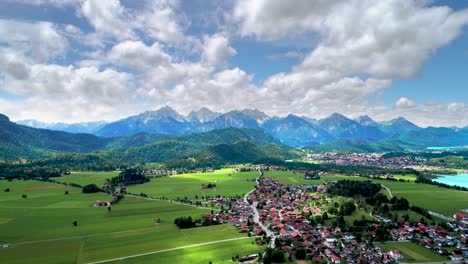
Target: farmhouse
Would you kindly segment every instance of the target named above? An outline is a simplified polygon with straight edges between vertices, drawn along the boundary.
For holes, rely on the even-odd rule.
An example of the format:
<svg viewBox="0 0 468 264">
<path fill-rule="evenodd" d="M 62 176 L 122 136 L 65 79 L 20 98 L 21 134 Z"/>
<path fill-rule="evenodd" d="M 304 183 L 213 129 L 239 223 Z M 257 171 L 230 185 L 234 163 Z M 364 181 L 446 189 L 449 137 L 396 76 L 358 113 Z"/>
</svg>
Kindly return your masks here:
<svg viewBox="0 0 468 264">
<path fill-rule="evenodd" d="M 110 204 L 110 202 L 108 201 L 103 201 L 97 200 L 93 205 L 93 206 L 98 207 L 105 206 L 109 206 Z"/>
</svg>

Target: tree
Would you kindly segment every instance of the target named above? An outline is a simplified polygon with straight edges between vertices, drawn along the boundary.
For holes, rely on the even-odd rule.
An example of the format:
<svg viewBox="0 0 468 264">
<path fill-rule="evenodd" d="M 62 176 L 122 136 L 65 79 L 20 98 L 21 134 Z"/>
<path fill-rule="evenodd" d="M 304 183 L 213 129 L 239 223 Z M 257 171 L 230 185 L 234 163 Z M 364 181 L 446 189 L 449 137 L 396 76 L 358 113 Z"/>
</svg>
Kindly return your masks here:
<svg viewBox="0 0 468 264">
<path fill-rule="evenodd" d="M 101 191 L 101 189 L 95 184 L 90 184 L 88 185 L 87 185 L 82 188 L 82 192 L 85 193 L 96 193 Z"/>
<path fill-rule="evenodd" d="M 277 248 L 281 247 L 281 243 L 279 239 L 280 238 L 275 238 L 275 239 L 274 243 L 276 248 Z"/>
<path fill-rule="evenodd" d="M 69 193 L 69 191 L 65 191 L 65 193 L 63 194 L 68 195 Z"/>
<path fill-rule="evenodd" d="M 22 194 L 21 198 L 22 197 L 23 198 L 27 198 L 27 195 L 26 194 Z"/>
<path fill-rule="evenodd" d="M 272 262 L 279 263 L 283 263 L 285 260 L 284 254 L 281 250 L 277 249 L 275 249 L 272 254 L 271 257 Z"/>
<path fill-rule="evenodd" d="M 76 220 L 72 223 L 75 228 L 76 226 L 77 228 L 78 224 L 77 220 Z"/>
<path fill-rule="evenodd" d="M 6 192 L 10 192 L 10 188 L 7 188 L 3 191 Z"/>
<path fill-rule="evenodd" d="M 356 241 L 357 243 L 361 243 L 362 241 L 362 234 L 360 233 L 359 232 L 356 236 Z"/>
<path fill-rule="evenodd" d="M 327 212 L 324 212 L 322 216 L 323 221 L 324 220 L 328 220 L 329 218 Z"/>
<path fill-rule="evenodd" d="M 306 252 L 305 248 L 301 247 L 302 248 L 298 248 L 295 253 L 295 258 L 298 260 L 304 260 L 306 257 Z"/>
</svg>

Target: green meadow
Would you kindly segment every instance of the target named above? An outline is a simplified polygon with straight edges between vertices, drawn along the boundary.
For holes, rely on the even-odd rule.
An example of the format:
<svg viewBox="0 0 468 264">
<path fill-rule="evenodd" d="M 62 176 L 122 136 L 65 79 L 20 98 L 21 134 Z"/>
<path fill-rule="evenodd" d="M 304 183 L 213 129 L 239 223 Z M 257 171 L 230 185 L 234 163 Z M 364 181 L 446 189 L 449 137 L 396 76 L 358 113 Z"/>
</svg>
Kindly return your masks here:
<svg viewBox="0 0 468 264">
<path fill-rule="evenodd" d="M 243 195 L 255 187 L 255 179 L 259 176 L 259 172 L 235 172 L 231 169 L 223 169 L 210 173 L 193 173 L 177 175 L 168 177 L 152 178 L 150 182 L 144 184 L 132 186 L 128 189 L 129 193 L 137 194 L 144 193 L 151 197 L 159 198 L 164 197 L 173 200 L 179 198 L 186 198 L 194 200 L 197 196 L 199 200 L 203 196 L 217 196 L 217 195 L 229 197 L 230 196 Z M 216 188 L 210 189 L 201 189 L 202 184 L 206 184 L 211 183 L 216 184 Z"/>
<path fill-rule="evenodd" d="M 110 200 L 106 194 L 82 194 L 81 189 L 51 183 L 32 181 L 0 181 L 0 244 L 9 244 L 9 247 L 0 249 L 0 263 L 85 263 L 137 254 L 183 246 L 232 238 L 245 237 L 245 234 L 240 234 L 236 228 L 230 225 L 222 225 L 181 230 L 173 224 L 174 217 L 187 216 L 198 217 L 209 210 L 197 208 L 165 202 L 150 201 L 137 198 L 126 198 L 117 205 L 112 206 L 110 213 L 105 207 L 94 207 L 90 205 L 97 200 Z M 162 264 L 158 259 L 159 255 L 154 255 L 151 260 Z M 161 224 L 155 225 L 153 221 L 157 218 L 161 219 Z M 72 221 L 77 221 L 79 226 L 73 227 Z M 249 244 L 248 240 L 234 241 Z M 251 250 L 247 247 L 245 252 L 250 254 Z M 243 248 L 239 247 L 240 253 L 244 254 Z M 21 198 L 23 194 L 27 194 L 27 198 Z M 221 257 L 227 252 L 219 252 Z M 213 247 L 213 256 L 217 252 Z M 10 192 L 4 192 L 8 187 Z M 65 190 L 70 193 L 65 196 Z M 191 248 L 193 252 L 197 248 Z"/>
<path fill-rule="evenodd" d="M 55 182 L 66 183 L 72 183 L 77 184 L 83 186 L 94 183 L 98 186 L 102 186 L 106 181 L 106 179 L 109 179 L 118 175 L 120 173 L 117 171 L 99 171 L 95 172 L 91 171 L 80 171 L 78 172 L 71 172 L 70 175 L 54 178 Z"/>
<path fill-rule="evenodd" d="M 258 246 L 254 243 L 254 239 L 249 239 L 245 240 L 241 240 L 224 242 L 213 244 L 190 248 L 182 249 L 145 256 L 128 259 L 118 262 L 121 263 L 130 264 L 137 263 L 141 264 L 150 263 L 196 263 L 205 264 L 210 262 L 215 263 L 232 262 L 232 257 L 237 255 L 241 256 L 262 253 L 266 247 L 262 246 Z"/>
<path fill-rule="evenodd" d="M 426 248 L 410 242 L 388 242 L 384 244 L 379 244 L 377 245 L 386 251 L 394 250 L 398 250 L 403 257 L 399 260 L 404 263 L 425 262 L 444 262 L 448 260 L 448 258 L 444 257 L 433 252 Z"/>
<path fill-rule="evenodd" d="M 315 184 L 319 184 L 323 183 L 327 181 L 342 180 L 346 179 L 351 180 L 367 180 L 367 178 L 360 177 L 356 176 L 348 176 L 329 174 L 323 175 L 318 179 L 315 180 L 311 179 L 304 179 L 304 174 L 300 173 L 295 173 L 291 171 L 265 171 L 264 174 L 265 177 L 270 177 L 281 182 L 286 185 L 300 185 Z"/>
<path fill-rule="evenodd" d="M 382 180 L 375 180 L 373 181 L 386 186 L 390 189 L 393 195 L 399 197 L 403 197 L 409 200 L 410 204 L 425 208 L 451 217 L 454 213 L 462 210 L 468 208 L 468 192 L 460 191 L 427 184 L 419 184 L 411 182 L 397 182 Z"/>
</svg>

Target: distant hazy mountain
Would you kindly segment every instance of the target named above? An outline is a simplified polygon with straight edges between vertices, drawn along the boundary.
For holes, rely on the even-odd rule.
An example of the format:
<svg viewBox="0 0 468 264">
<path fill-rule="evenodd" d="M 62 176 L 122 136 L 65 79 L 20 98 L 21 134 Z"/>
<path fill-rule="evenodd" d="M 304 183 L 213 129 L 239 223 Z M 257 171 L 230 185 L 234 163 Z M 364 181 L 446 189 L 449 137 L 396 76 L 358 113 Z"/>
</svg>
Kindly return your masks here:
<svg viewBox="0 0 468 264">
<path fill-rule="evenodd" d="M 340 114 L 335 113 L 330 116 L 326 118 L 319 121 L 319 125 L 323 128 L 329 133 L 337 138 L 346 139 L 363 139 L 374 140 L 374 141 L 383 139 L 387 137 L 387 134 L 375 126 L 371 126 L 363 125 Z"/>
<path fill-rule="evenodd" d="M 0 114 L 0 159 L 12 159 L 21 157 L 34 158 L 44 157 L 54 152 L 88 152 L 103 148 L 109 143 L 109 139 L 103 139 L 90 134 L 77 134 L 60 131 L 56 131 L 45 129 L 40 129 L 28 127 L 11 122 L 7 116 Z"/>
<path fill-rule="evenodd" d="M 249 115 L 243 112 L 239 111 L 231 111 L 221 115 L 215 119 L 209 124 L 205 125 L 212 129 L 221 129 L 230 127 L 241 128 L 259 128 L 259 125 L 255 119 Z"/>
<path fill-rule="evenodd" d="M 141 114 L 133 116 L 110 123 L 104 126 L 95 132 L 96 135 L 108 137 L 125 136 L 143 132 L 174 135 L 184 134 L 192 132 L 198 131 L 196 124 L 192 122 L 186 121 L 185 117 L 179 114 L 173 109 L 167 106 L 155 111 L 147 111 Z"/>
<path fill-rule="evenodd" d="M 431 146 L 452 144 L 459 145 L 464 141 L 459 139 L 462 130 L 467 132 L 467 128 L 447 128 L 445 135 L 441 129 L 423 129 L 401 117 L 389 121 L 377 122 L 367 115 L 361 116 L 354 120 L 348 118 L 340 114 L 335 113 L 326 118 L 318 120 L 306 117 L 291 115 L 282 118 L 269 116 L 259 110 L 245 109 L 241 111 L 236 110 L 225 113 L 218 113 L 205 108 L 190 112 L 186 117 L 180 114 L 170 107 L 167 106 L 154 111 L 147 111 L 143 113 L 106 124 L 101 122 L 72 124 L 65 125 L 59 124 L 50 125 L 31 120 L 25 120 L 20 123 L 34 127 L 44 127 L 72 132 L 91 132 L 96 135 L 104 137 L 126 137 L 113 143 L 110 148 L 137 146 L 168 137 L 228 128 L 251 128 L 260 129 L 268 133 L 281 143 L 297 148 L 322 144 L 333 144 L 328 146 L 324 145 L 321 149 L 336 149 L 342 147 L 351 148 L 359 145 L 358 149 L 390 149 L 402 147 L 408 148 L 426 146 Z"/>
<path fill-rule="evenodd" d="M 393 119 L 389 121 L 380 122 L 379 125 L 380 129 L 387 133 L 389 133 L 395 135 L 399 135 L 415 130 L 420 130 L 421 128 L 407 120 L 405 118 L 399 117 L 400 118 Z"/>
<path fill-rule="evenodd" d="M 260 111 L 256 109 L 253 110 L 249 109 L 245 109 L 241 111 L 243 113 L 255 120 L 257 123 L 261 125 L 262 124 L 269 119 L 271 118 L 263 112 Z"/>
<path fill-rule="evenodd" d="M 31 159 L 51 157 L 61 153 L 92 153 L 93 157 L 97 156 L 117 162 L 133 162 L 164 161 L 169 159 L 183 157 L 191 153 L 217 145 L 228 144 L 235 144 L 239 142 L 248 142 L 260 146 L 270 144 L 276 145 L 280 143 L 270 135 L 258 129 L 245 129 L 231 128 L 216 130 L 204 133 L 194 133 L 186 135 L 176 136 L 163 135 L 159 134 L 140 133 L 124 137 L 99 137 L 91 134 L 73 133 L 28 127 L 11 122 L 7 116 L 0 114 L 0 160 L 13 160 L 21 158 Z M 274 156 L 288 155 L 295 152 L 283 145 L 269 148 L 275 152 Z M 80 154 L 68 157 L 72 159 L 86 161 L 88 157 Z M 160 119 L 173 118 L 161 113 L 152 114 Z"/>
<path fill-rule="evenodd" d="M 104 121 L 91 122 L 71 123 L 70 124 L 66 123 L 46 123 L 37 121 L 32 119 L 22 120 L 16 122 L 17 124 L 24 125 L 30 127 L 37 128 L 41 128 L 53 130 L 62 131 L 73 133 L 93 133 L 108 123 Z"/>
<path fill-rule="evenodd" d="M 379 124 L 368 116 L 369 115 L 364 115 L 357 118 L 355 121 L 362 125 L 367 126 L 378 126 Z"/>
<path fill-rule="evenodd" d="M 202 123 L 211 121 L 221 115 L 220 113 L 214 112 L 204 107 L 197 111 L 193 111 L 188 114 L 186 119 L 189 121 L 194 122 L 198 122 Z"/>
<path fill-rule="evenodd" d="M 262 127 L 264 130 L 272 135 L 283 143 L 289 146 L 298 147 L 313 145 L 317 145 L 324 142 L 330 142 L 336 138 L 320 127 L 300 117 L 293 115 L 289 115 L 284 118 L 273 118 L 265 122 Z"/>
</svg>

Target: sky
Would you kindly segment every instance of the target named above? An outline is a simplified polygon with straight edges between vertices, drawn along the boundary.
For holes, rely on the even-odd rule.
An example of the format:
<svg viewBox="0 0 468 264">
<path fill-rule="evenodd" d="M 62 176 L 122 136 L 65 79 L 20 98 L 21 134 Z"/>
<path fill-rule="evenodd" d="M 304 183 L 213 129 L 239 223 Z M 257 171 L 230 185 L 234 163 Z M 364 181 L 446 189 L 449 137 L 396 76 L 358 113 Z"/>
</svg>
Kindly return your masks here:
<svg viewBox="0 0 468 264">
<path fill-rule="evenodd" d="M 45 122 L 60 122 L 71 123 L 103 120 L 111 121 L 169 105 L 184 115 L 203 106 L 218 112 L 249 108 L 261 110 L 270 115 L 284 116 L 290 114 L 303 115 L 314 118 L 323 118 L 337 112 L 353 118 L 366 114 L 379 122 L 401 116 L 421 126 L 454 126 L 463 127 L 468 125 L 468 1 L 390 0 L 296 0 L 292 1 L 274 0 L 189 0 L 2 0 L 0 4 L 0 113 L 6 114 L 13 120 L 34 119 Z"/>
</svg>

